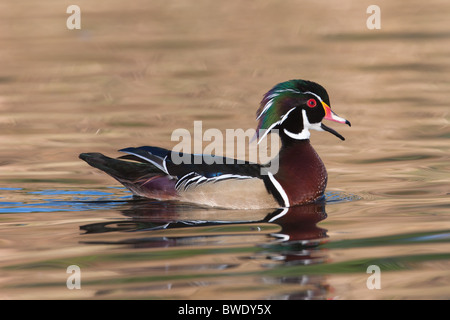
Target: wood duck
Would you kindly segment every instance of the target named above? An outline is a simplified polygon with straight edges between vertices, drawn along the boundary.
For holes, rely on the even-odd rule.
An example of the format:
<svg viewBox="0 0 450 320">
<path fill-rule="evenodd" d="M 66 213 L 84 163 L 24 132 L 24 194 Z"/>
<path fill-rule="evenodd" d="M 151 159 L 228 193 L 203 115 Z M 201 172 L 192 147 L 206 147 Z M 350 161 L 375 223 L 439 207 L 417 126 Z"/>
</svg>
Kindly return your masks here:
<svg viewBox="0 0 450 320">
<path fill-rule="evenodd" d="M 278 166 L 277 171 L 265 170 L 269 165 L 242 161 L 210 155 L 180 154 L 163 148 L 146 146 L 119 150 L 127 155 L 114 159 L 99 153 L 83 153 L 79 156 L 90 165 L 107 173 L 121 183 L 135 195 L 160 200 L 175 200 L 203 205 L 240 209 L 285 208 L 301 204 L 311 203 L 323 198 L 327 182 L 327 173 L 324 164 L 310 143 L 310 130 L 327 131 L 344 141 L 344 137 L 321 122 L 324 119 L 350 125 L 349 121 L 338 116 L 331 110 L 329 97 L 325 89 L 315 82 L 303 80 L 291 80 L 276 85 L 264 95 L 256 115 L 258 123 L 256 135 L 260 142 L 270 133 L 277 132 L 281 140 L 281 147 L 277 156 Z M 189 161 L 174 161 L 174 156 Z"/>
</svg>

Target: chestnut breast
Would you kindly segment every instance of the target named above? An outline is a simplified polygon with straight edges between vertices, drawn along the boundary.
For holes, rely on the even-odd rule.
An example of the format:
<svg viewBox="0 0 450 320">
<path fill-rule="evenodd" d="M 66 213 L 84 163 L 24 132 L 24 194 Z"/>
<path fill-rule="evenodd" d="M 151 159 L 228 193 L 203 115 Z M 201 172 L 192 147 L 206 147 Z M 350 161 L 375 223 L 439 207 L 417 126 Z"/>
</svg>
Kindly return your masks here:
<svg viewBox="0 0 450 320">
<path fill-rule="evenodd" d="M 291 206 L 294 205 L 307 203 L 315 201 L 323 195 L 327 184 L 327 174 L 326 169 L 322 161 L 308 140 L 299 140 L 281 149 L 279 156 L 279 170 L 274 176 L 283 188 L 287 195 Z"/>
</svg>

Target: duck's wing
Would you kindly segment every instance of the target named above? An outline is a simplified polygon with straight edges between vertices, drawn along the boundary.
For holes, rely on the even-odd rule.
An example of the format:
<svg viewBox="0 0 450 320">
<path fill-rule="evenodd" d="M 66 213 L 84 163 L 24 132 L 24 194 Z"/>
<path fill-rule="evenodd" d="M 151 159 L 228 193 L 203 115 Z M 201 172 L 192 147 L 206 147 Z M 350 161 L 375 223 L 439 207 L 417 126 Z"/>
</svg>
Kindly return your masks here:
<svg viewBox="0 0 450 320">
<path fill-rule="evenodd" d="M 185 154 L 180 153 L 175 154 L 168 150 L 156 147 L 123 148 L 122 151 L 128 154 L 116 160 L 98 153 L 84 153 L 79 156 L 91 165 L 107 173 L 121 183 L 136 195 L 154 199 L 167 200 L 176 200 L 212 206 L 235 208 L 276 208 L 280 202 L 268 176 L 260 174 L 264 166 L 258 164 L 222 157 Z M 184 161 L 178 162 L 181 157 Z"/>
<path fill-rule="evenodd" d="M 197 186 L 202 184 L 213 183 L 220 181 L 236 179 L 237 180 L 257 178 L 261 179 L 261 166 L 260 164 L 224 157 L 212 155 L 200 155 L 175 152 L 166 149 L 155 147 L 144 146 L 136 148 L 127 148 L 118 150 L 127 154 L 124 158 L 150 163 L 164 173 L 177 181 L 175 187 L 177 191 L 184 191 L 191 187 Z"/>
</svg>

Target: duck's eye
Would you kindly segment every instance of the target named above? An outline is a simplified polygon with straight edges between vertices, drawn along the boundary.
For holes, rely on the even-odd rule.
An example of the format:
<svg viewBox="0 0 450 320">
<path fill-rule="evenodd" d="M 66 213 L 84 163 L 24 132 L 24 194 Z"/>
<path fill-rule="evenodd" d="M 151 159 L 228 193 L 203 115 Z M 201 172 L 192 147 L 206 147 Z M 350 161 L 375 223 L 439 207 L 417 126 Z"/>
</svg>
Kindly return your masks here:
<svg viewBox="0 0 450 320">
<path fill-rule="evenodd" d="M 316 100 L 311 98 L 311 100 L 310 98 L 307 102 L 307 106 L 311 108 L 315 107 L 317 105 Z"/>
</svg>

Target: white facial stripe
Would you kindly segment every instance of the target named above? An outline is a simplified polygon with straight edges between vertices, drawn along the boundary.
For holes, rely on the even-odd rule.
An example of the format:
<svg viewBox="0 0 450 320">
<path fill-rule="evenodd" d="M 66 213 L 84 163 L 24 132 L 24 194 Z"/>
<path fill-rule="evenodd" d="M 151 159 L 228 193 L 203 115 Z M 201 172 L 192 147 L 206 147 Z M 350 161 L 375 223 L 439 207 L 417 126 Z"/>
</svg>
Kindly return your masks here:
<svg viewBox="0 0 450 320">
<path fill-rule="evenodd" d="M 281 120 L 279 122 L 280 124 L 284 122 L 287 118 L 290 113 L 295 109 L 297 108 L 295 107 L 293 108 L 291 108 L 286 114 L 282 116 Z"/>
<path fill-rule="evenodd" d="M 303 108 L 302 112 L 303 124 L 303 130 L 299 133 L 293 133 L 285 129 L 284 128 L 284 133 L 290 137 L 297 140 L 303 140 L 308 139 L 310 138 L 310 134 L 309 129 L 313 129 L 319 131 L 324 131 L 321 126 L 320 123 L 310 123 L 307 117 L 306 112 Z"/>
<path fill-rule="evenodd" d="M 293 133 L 285 129 L 284 130 L 285 134 L 294 139 L 299 140 L 305 140 L 310 138 L 310 134 L 309 130 L 310 124 L 306 114 L 306 112 L 303 108 L 302 112 L 303 124 L 303 130 L 299 133 Z"/>
<path fill-rule="evenodd" d="M 274 93 L 270 95 L 267 97 L 267 99 L 271 99 L 279 95 L 279 93 Z"/>
<path fill-rule="evenodd" d="M 266 104 L 261 112 L 258 116 L 256 120 L 257 120 L 272 106 L 274 101 L 273 101 L 275 97 L 279 96 L 280 93 L 285 92 L 293 92 L 299 94 L 301 94 L 302 93 L 298 91 L 293 89 L 284 89 L 280 90 L 277 90 L 266 98 L 266 99 L 270 99 L 269 100 Z"/>
<path fill-rule="evenodd" d="M 280 121 L 276 121 L 278 122 L 273 123 L 269 128 L 265 130 L 264 134 L 260 137 L 257 143 L 258 144 L 263 140 L 266 135 L 267 137 L 267 135 L 276 125 L 280 124 Z"/>
<path fill-rule="evenodd" d="M 271 125 L 264 133 L 258 141 L 257 144 L 259 144 L 263 139 L 270 131 L 274 127 L 279 124 L 283 123 L 287 118 L 290 112 L 297 108 L 295 107 L 293 108 L 291 108 L 286 114 L 281 117 L 281 120 L 278 121 Z"/>
<path fill-rule="evenodd" d="M 272 106 L 273 102 L 273 97 L 272 99 L 268 101 L 263 109 L 259 115 L 256 120 L 257 120 Z"/>
<path fill-rule="evenodd" d="M 282 89 L 280 90 L 279 90 L 274 91 L 278 93 L 287 92 L 292 92 L 300 94 L 302 92 L 292 89 Z"/>
<path fill-rule="evenodd" d="M 304 92 L 304 94 L 309 94 L 314 95 L 320 102 L 324 102 L 323 101 L 320 96 L 312 92 L 307 91 L 309 92 Z"/>
<path fill-rule="evenodd" d="M 293 133 L 285 129 L 284 128 L 284 133 L 290 137 L 297 140 L 305 140 L 310 138 L 310 131 L 305 128 L 299 133 Z"/>
</svg>

